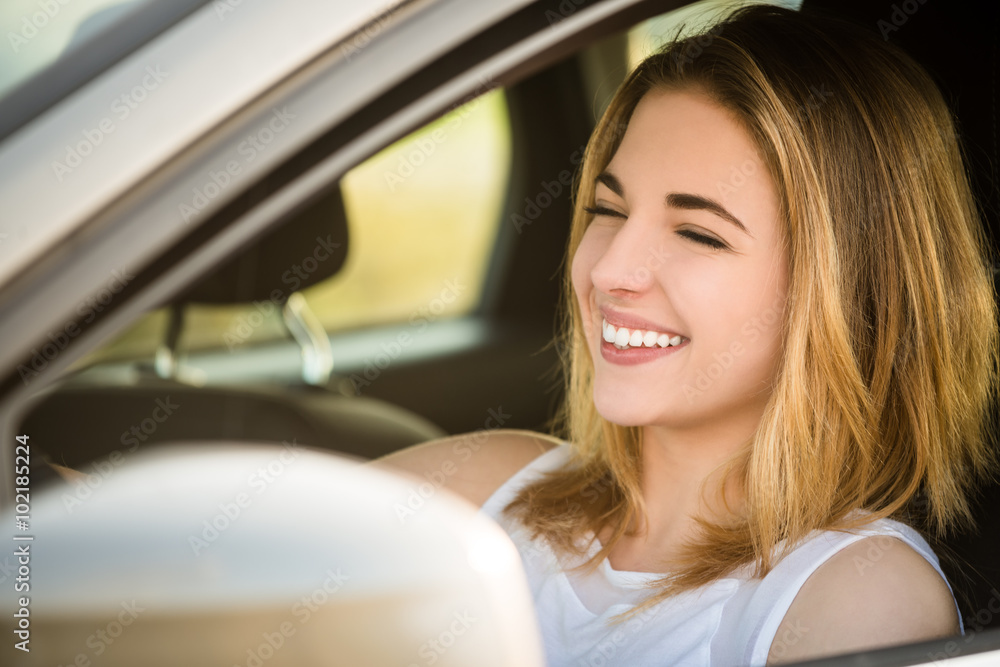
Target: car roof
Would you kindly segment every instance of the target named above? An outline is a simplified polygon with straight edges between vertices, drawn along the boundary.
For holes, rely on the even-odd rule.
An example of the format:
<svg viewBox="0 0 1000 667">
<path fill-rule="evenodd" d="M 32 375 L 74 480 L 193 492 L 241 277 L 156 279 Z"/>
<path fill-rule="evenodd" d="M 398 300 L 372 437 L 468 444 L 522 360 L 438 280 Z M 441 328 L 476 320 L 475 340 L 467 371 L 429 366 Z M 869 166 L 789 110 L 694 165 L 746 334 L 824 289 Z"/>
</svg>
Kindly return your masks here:
<svg viewBox="0 0 1000 667">
<path fill-rule="evenodd" d="M 0 198 L 6 208 L 0 246 L 0 285 L 39 258 L 100 211 L 256 101 L 266 97 L 293 74 L 319 59 L 336 59 L 348 70 L 354 55 L 378 32 L 393 30 L 403 14 L 432 13 L 444 23 L 438 33 L 459 42 L 525 4 L 524 0 L 505 0 L 459 12 L 460 3 L 443 0 L 414 0 L 409 2 L 294 0 L 282 3 L 232 3 L 231 11 L 220 13 L 217 3 L 203 6 L 52 107 L 0 144 Z M 328 121 L 331 126 L 376 94 L 437 54 L 428 44 L 395 40 L 401 50 L 394 73 L 357 67 L 343 95 L 329 98 Z"/>
</svg>

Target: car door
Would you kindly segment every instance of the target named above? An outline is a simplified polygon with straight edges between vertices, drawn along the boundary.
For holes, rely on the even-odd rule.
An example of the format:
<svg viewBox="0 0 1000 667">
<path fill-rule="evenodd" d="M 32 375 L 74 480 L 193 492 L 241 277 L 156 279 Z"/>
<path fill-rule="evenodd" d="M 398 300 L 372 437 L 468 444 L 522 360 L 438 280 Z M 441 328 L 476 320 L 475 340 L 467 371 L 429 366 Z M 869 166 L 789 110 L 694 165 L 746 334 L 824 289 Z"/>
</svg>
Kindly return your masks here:
<svg viewBox="0 0 1000 667">
<path fill-rule="evenodd" d="M 337 356 L 348 360 L 338 385 L 421 414 L 448 432 L 505 426 L 542 427 L 551 416 L 559 395 L 550 391 L 554 355 L 543 350 L 552 333 L 570 183 L 563 174 L 572 172 L 595 112 L 587 98 L 594 90 L 574 53 L 666 9 L 663 3 L 639 2 L 406 2 L 383 6 L 297 2 L 277 8 L 246 1 L 206 4 L 47 108 L 38 119 L 20 126 L 0 147 L 0 198 L 10 212 L 9 243 L 0 245 L 0 369 L 0 426 L 3 430 L 5 503 L 14 497 L 10 471 L 21 421 L 32 400 L 87 355 L 109 344 L 142 316 L 166 304 L 261 238 L 280 231 L 317 200 L 342 187 L 344 176 L 366 160 L 443 113 L 458 113 L 487 89 L 503 89 L 511 136 L 509 179 L 490 246 L 481 291 L 462 314 L 425 323 L 456 336 L 440 353 L 405 355 L 379 369 L 377 352 Z M 415 334 L 409 318 L 363 332 L 385 355 L 401 333 Z M 228 366 L 261 367 L 267 356 L 248 349 L 245 355 L 222 357 Z M 110 105 L 121 98 L 130 113 L 123 118 Z M 330 337 L 348 348 L 350 330 Z M 298 373 L 298 362 L 283 372 Z"/>
</svg>

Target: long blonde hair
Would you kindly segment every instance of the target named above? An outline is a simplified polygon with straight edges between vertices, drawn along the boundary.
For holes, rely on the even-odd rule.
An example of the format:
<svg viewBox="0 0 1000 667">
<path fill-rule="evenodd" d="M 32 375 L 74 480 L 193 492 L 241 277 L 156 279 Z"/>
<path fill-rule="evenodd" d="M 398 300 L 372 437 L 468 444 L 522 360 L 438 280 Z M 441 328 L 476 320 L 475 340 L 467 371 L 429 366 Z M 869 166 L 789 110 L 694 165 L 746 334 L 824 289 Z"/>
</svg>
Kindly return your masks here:
<svg viewBox="0 0 1000 667">
<path fill-rule="evenodd" d="M 890 516 L 938 534 L 971 517 L 966 493 L 971 483 L 993 464 L 986 423 L 997 374 L 997 314 L 984 236 L 968 182 L 955 127 L 942 96 L 927 74 L 905 54 L 855 25 L 759 5 L 737 11 L 706 34 L 673 43 L 640 64 L 618 90 L 594 132 L 581 167 L 568 253 L 572 257 L 591 218 L 584 208 L 594 204 L 595 180 L 614 156 L 636 104 L 650 89 L 701 90 L 737 118 L 759 149 L 779 194 L 789 261 L 789 290 L 783 319 L 784 347 L 773 391 L 754 436 L 725 469 L 725 479 L 742 489 L 746 506 L 730 524 L 700 521 L 701 534 L 672 565 L 648 603 L 713 581 L 746 564 L 756 577 L 766 575 L 782 552 L 814 530 L 846 528 Z M 566 315 L 562 342 L 566 372 L 565 433 L 574 450 L 570 464 L 522 490 L 506 510 L 559 551 L 582 554 L 580 538 L 609 529 L 611 536 L 583 567 L 596 567 L 625 535 L 634 534 L 644 521 L 641 481 L 641 430 L 612 424 L 597 414 L 592 397 L 593 368 L 567 266 L 564 281 Z"/>
</svg>

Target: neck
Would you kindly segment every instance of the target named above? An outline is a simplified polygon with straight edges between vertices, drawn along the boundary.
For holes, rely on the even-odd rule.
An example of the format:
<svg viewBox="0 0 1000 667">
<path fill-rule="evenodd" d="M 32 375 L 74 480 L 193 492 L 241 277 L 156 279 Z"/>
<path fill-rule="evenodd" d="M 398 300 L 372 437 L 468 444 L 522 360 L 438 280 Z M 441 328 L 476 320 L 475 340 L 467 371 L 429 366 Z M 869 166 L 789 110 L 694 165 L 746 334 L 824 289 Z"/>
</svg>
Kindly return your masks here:
<svg viewBox="0 0 1000 667">
<path fill-rule="evenodd" d="M 691 540 L 698 531 L 697 517 L 713 521 L 729 520 L 742 506 L 742 493 L 732 485 L 727 486 L 724 503 L 721 493 L 725 470 L 721 468 L 747 443 L 760 419 L 760 413 L 741 419 L 730 419 L 701 424 L 696 428 L 672 428 L 658 425 L 643 427 L 643 466 L 641 484 L 646 510 L 646 522 L 635 535 L 627 536 L 616 546 L 611 555 L 611 565 L 617 569 L 656 572 L 665 570 L 664 561 L 679 554 L 681 545 Z M 605 530 L 604 537 L 610 536 L 610 530 Z"/>
</svg>

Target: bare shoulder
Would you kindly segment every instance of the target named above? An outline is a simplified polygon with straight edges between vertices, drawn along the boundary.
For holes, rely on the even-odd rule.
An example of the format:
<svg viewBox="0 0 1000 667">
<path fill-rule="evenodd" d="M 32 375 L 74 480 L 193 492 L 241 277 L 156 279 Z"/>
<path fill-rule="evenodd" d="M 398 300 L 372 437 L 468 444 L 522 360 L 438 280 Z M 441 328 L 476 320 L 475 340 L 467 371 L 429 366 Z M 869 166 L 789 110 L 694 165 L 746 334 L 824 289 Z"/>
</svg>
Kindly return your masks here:
<svg viewBox="0 0 1000 667">
<path fill-rule="evenodd" d="M 489 430 L 454 436 L 417 445 L 391 454 L 372 462 L 373 466 L 409 474 L 444 487 L 479 507 L 508 479 L 533 460 L 562 442 L 556 438 L 536 432 L 517 430 Z"/>
<path fill-rule="evenodd" d="M 887 535 L 863 538 L 841 550 L 822 565 L 808 578 L 793 601 L 776 634 L 770 649 L 768 664 L 775 664 L 949 636 L 960 633 L 958 616 L 949 587 L 931 564 L 905 542 Z"/>
</svg>

